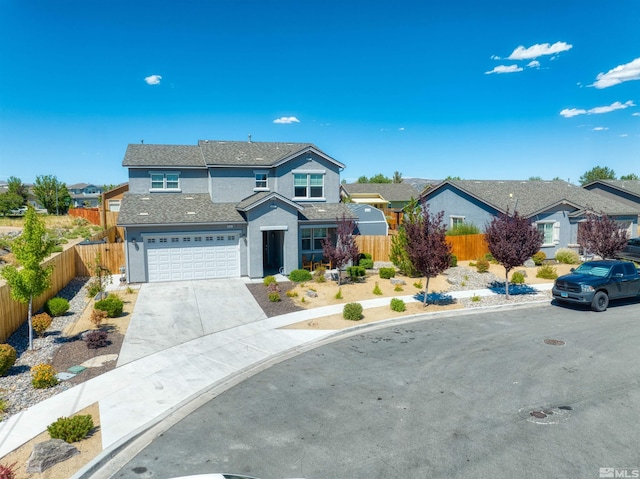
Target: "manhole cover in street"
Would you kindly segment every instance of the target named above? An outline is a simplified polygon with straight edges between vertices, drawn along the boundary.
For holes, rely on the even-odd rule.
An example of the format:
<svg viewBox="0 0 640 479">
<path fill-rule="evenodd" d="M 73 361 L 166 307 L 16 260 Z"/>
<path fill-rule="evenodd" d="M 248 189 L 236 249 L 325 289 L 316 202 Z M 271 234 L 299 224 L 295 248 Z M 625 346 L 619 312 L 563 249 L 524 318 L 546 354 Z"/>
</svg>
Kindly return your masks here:
<svg viewBox="0 0 640 479">
<path fill-rule="evenodd" d="M 569 416 L 572 410 L 572 406 L 560 406 L 558 407 L 533 407 L 523 408 L 519 410 L 519 416 L 528 421 L 537 424 L 557 424 L 562 421 L 566 420 Z"/>
<path fill-rule="evenodd" d="M 564 341 L 555 339 L 546 339 L 545 338 L 544 343 L 548 345 L 561 346 L 566 344 Z"/>
</svg>

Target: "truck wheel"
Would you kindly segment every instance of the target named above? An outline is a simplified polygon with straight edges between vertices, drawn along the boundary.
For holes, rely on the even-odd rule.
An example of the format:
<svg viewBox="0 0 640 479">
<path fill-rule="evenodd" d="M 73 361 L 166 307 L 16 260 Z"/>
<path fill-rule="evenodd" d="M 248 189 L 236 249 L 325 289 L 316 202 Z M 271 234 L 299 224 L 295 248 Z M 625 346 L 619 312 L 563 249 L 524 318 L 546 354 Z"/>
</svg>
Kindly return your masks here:
<svg viewBox="0 0 640 479">
<path fill-rule="evenodd" d="M 594 296 L 591 305 L 592 310 L 598 312 L 602 312 L 606 310 L 608 306 L 609 300 L 608 295 L 602 291 L 598 291 Z"/>
</svg>

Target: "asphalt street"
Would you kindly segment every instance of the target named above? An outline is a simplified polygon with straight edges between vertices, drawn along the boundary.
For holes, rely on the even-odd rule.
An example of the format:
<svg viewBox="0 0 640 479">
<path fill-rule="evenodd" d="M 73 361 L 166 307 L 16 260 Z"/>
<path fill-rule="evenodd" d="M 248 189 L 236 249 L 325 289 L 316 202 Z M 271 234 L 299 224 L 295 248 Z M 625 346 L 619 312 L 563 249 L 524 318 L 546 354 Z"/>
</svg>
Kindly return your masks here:
<svg viewBox="0 0 640 479">
<path fill-rule="evenodd" d="M 308 479 L 435 478 L 597 478 L 601 467 L 640 469 L 640 303 L 613 304 L 605 313 L 548 305 L 534 308 L 471 314 L 411 323 L 351 334 L 275 365 L 226 390 L 174 424 L 166 423 L 164 430 L 110 477 L 119 478 L 159 478 L 211 472 L 232 472 L 270 479 L 301 476 Z"/>
</svg>

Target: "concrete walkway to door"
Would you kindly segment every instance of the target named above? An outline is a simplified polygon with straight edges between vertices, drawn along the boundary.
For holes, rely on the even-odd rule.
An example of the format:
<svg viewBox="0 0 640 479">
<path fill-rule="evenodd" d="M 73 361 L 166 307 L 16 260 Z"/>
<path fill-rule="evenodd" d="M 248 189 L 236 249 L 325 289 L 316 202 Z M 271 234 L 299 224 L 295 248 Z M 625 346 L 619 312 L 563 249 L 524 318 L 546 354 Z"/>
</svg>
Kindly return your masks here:
<svg viewBox="0 0 640 479">
<path fill-rule="evenodd" d="M 117 367 L 150 355 L 207 335 L 264 319 L 266 316 L 240 278 L 154 283 L 145 284 L 140 290 L 136 305 L 117 363 Z"/>
</svg>

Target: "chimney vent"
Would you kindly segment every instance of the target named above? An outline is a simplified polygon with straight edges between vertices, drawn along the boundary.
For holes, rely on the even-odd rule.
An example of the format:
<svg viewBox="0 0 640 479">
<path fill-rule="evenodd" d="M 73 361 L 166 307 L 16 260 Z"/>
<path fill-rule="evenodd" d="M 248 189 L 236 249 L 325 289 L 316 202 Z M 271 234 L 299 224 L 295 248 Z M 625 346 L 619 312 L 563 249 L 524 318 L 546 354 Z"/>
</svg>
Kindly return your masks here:
<svg viewBox="0 0 640 479">
<path fill-rule="evenodd" d="M 252 142 L 251 138 L 251 134 L 248 134 L 248 143 L 251 143 Z"/>
</svg>

